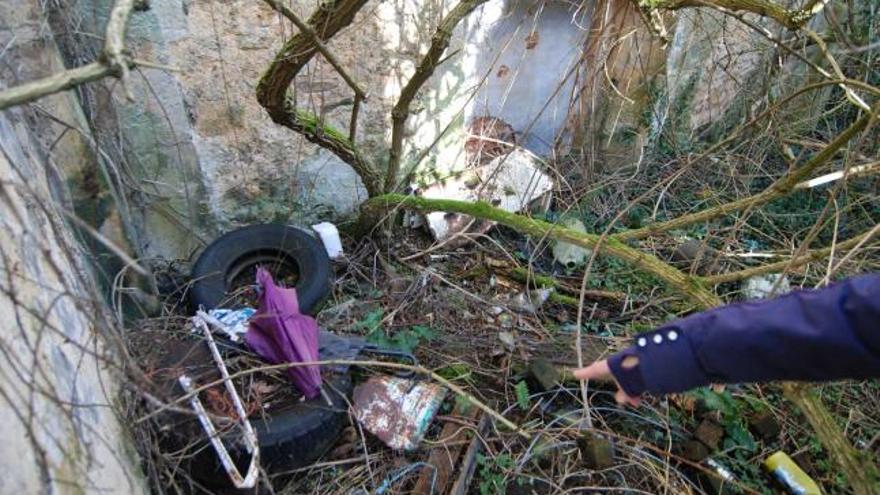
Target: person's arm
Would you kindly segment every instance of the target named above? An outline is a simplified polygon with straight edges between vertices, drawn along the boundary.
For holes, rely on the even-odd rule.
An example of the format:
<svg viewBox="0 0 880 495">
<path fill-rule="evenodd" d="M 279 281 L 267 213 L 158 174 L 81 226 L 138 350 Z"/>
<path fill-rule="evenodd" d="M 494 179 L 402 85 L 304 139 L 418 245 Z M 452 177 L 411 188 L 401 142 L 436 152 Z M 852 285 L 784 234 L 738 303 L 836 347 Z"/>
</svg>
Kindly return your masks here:
<svg viewBox="0 0 880 495">
<path fill-rule="evenodd" d="M 776 380 L 815 381 L 880 377 L 880 273 L 850 279 L 820 290 L 798 291 L 770 300 L 734 304 L 699 313 L 669 323 L 653 331 L 638 335 L 633 346 L 591 366 L 575 371 L 575 376 L 582 379 L 599 377 L 610 372 L 624 393 L 622 401 L 633 403 L 643 392 L 659 394 L 678 392 L 713 383 L 767 382 Z"/>
</svg>

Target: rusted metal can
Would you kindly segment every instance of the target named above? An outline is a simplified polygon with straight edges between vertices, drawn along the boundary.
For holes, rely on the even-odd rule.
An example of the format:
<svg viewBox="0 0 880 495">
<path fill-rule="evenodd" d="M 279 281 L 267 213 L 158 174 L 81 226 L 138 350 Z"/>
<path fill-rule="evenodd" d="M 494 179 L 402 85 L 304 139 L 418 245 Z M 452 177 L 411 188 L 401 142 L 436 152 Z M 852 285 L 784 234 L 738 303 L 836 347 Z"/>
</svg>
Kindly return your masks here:
<svg viewBox="0 0 880 495">
<path fill-rule="evenodd" d="M 413 450 L 418 446 L 425 434 L 446 394 L 446 389 L 435 384 L 388 376 L 374 376 L 356 388 L 353 395 L 354 412 L 357 419 L 364 427 L 391 448 L 398 450 Z"/>
</svg>

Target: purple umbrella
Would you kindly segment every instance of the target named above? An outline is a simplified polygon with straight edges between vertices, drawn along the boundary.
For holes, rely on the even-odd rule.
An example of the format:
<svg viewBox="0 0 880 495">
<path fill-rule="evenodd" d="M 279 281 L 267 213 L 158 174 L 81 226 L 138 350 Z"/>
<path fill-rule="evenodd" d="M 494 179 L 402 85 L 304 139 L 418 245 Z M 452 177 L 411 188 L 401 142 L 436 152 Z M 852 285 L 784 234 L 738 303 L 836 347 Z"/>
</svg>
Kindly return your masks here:
<svg viewBox="0 0 880 495">
<path fill-rule="evenodd" d="M 262 289 L 258 310 L 250 320 L 249 328 L 245 336 L 245 340 L 249 347 L 265 360 L 273 364 L 292 362 L 309 362 L 318 361 L 318 328 L 314 319 L 300 313 L 297 295 L 294 288 L 286 288 L 276 285 L 270 273 L 262 267 L 257 269 L 257 281 Z M 321 383 L 320 367 L 315 365 L 288 368 L 287 373 L 293 383 L 308 400 L 320 395 Z"/>
</svg>

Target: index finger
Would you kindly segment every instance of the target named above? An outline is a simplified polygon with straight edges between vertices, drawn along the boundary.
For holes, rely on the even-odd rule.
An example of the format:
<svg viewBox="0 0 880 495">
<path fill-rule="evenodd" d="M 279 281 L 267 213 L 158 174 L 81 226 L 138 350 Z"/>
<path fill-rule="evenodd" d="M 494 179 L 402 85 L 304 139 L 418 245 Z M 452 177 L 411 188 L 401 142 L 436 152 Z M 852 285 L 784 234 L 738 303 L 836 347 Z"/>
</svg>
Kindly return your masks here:
<svg viewBox="0 0 880 495">
<path fill-rule="evenodd" d="M 607 360 L 601 360 L 593 363 L 586 367 L 574 370 L 573 371 L 574 377 L 580 380 L 599 379 L 608 379 L 611 375 Z"/>
</svg>

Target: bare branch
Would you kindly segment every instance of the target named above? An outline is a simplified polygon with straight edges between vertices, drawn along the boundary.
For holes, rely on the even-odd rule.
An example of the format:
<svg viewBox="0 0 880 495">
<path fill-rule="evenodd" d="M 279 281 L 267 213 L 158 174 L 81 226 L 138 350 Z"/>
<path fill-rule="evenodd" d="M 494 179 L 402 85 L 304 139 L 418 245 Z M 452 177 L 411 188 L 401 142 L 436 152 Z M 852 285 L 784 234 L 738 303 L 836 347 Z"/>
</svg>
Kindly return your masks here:
<svg viewBox="0 0 880 495">
<path fill-rule="evenodd" d="M 439 64 L 444 53 L 448 47 L 454 30 L 458 23 L 487 0 L 461 0 L 447 15 L 442 21 L 433 35 L 431 45 L 419 64 L 414 74 L 402 90 L 399 98 L 392 111 L 392 133 L 388 167 L 384 187 L 384 192 L 393 192 L 396 185 L 397 175 L 400 165 L 404 134 L 404 127 L 409 114 L 410 105 L 420 88 L 425 84 Z"/>
<path fill-rule="evenodd" d="M 736 12 L 748 12 L 772 19 L 791 30 L 796 30 L 801 28 L 817 13 L 824 7 L 828 0 L 820 0 L 814 3 L 809 7 L 802 10 L 790 10 L 770 0 L 637 0 L 639 7 L 650 11 L 655 9 L 676 10 L 691 7 L 713 7 Z"/>
<path fill-rule="evenodd" d="M 367 94 L 354 80 L 343 67 L 339 61 L 320 39 L 312 28 L 301 19 L 297 14 L 277 0 L 263 0 L 269 5 L 287 18 L 302 32 L 309 36 L 317 49 L 338 73 L 359 98 L 363 100 L 367 99 Z"/>
<path fill-rule="evenodd" d="M 795 258 L 737 271 L 701 278 L 706 285 L 712 285 L 746 279 L 753 276 L 779 272 L 781 270 L 797 268 L 811 262 L 822 260 L 830 255 L 832 251 L 845 251 L 869 241 L 876 232 L 875 228 L 832 246 L 812 251 Z"/>
<path fill-rule="evenodd" d="M 81 84 L 97 80 L 107 76 L 120 77 L 123 82 L 127 96 L 132 97 L 126 83 L 130 65 L 135 63 L 124 54 L 124 41 L 127 23 L 135 0 L 117 0 L 111 11 L 105 33 L 105 43 L 104 50 L 97 61 L 78 68 L 68 70 L 34 81 L 10 88 L 0 92 L 0 110 L 39 99 L 45 96 L 73 88 Z"/>
</svg>

